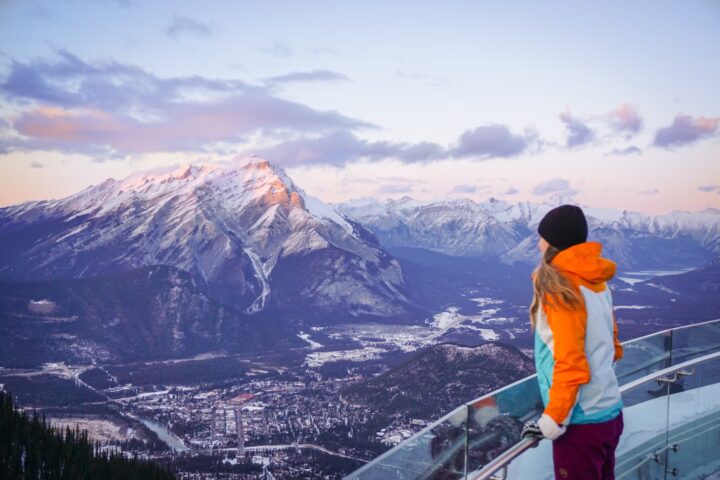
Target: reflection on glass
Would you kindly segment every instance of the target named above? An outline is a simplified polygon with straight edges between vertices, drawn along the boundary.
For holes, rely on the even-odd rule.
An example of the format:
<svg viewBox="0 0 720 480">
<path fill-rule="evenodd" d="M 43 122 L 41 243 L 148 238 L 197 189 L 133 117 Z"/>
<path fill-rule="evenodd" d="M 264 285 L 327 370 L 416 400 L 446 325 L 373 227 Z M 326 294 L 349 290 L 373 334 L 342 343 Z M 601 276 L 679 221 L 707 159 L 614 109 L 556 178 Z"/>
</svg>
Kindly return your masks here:
<svg viewBox="0 0 720 480">
<path fill-rule="evenodd" d="M 616 451 L 616 478 L 637 479 L 665 479 L 666 452 L 664 448 L 666 444 L 668 400 L 668 383 L 652 380 L 641 384 L 632 390 L 623 393 L 623 418 L 624 426 L 622 435 Z"/>
<path fill-rule="evenodd" d="M 616 374 L 619 384 L 621 385 L 672 365 L 671 364 L 672 332 L 668 331 L 626 343 L 623 346 L 624 353 L 623 357 L 616 365 Z"/>
<path fill-rule="evenodd" d="M 537 378 L 533 376 L 509 388 L 499 391 L 491 396 L 485 397 L 473 403 L 468 404 L 468 472 L 478 470 L 513 445 L 520 441 L 520 436 L 523 424 L 528 420 L 538 417 L 543 409 Z"/>
<path fill-rule="evenodd" d="M 686 328 L 680 328 L 672 332 L 672 350 L 673 364 L 678 364 L 688 360 L 715 352 L 720 351 L 720 320 Z"/>
<path fill-rule="evenodd" d="M 685 479 L 704 479 L 715 473 L 720 472 L 720 457 L 718 453 L 720 446 L 720 358 L 685 369 L 677 375 L 675 392 L 669 396 L 668 437 L 668 447 L 667 452 L 668 470 L 676 476 Z"/>
<path fill-rule="evenodd" d="M 678 478 L 701 478 L 720 470 L 720 457 L 716 453 L 720 448 L 720 358 L 689 368 L 679 374 L 664 375 L 664 381 L 650 380 L 623 393 L 625 428 L 616 452 L 616 478 L 660 479 L 672 478 L 672 472 L 680 472 Z M 539 417 L 543 409 L 537 379 L 534 375 L 512 385 L 459 407 L 418 434 L 379 457 L 350 475 L 347 479 L 390 480 L 421 479 L 455 480 L 477 471 L 519 442 L 523 422 Z M 616 375 L 621 386 L 664 369 L 720 350 L 720 320 L 699 325 L 659 333 L 624 343 L 624 358 L 616 364 Z M 541 446 L 527 451 L 512 464 L 517 474 L 511 478 L 539 478 L 537 473 L 525 475 L 537 465 L 528 459 L 534 455 L 548 455 Z"/>
<path fill-rule="evenodd" d="M 467 410 L 465 406 L 461 406 L 412 438 L 387 452 L 377 459 L 353 473 L 347 478 L 362 480 L 399 480 L 423 478 L 437 480 L 452 480 L 464 478 L 464 466 L 466 437 L 465 432 L 467 420 Z"/>
</svg>

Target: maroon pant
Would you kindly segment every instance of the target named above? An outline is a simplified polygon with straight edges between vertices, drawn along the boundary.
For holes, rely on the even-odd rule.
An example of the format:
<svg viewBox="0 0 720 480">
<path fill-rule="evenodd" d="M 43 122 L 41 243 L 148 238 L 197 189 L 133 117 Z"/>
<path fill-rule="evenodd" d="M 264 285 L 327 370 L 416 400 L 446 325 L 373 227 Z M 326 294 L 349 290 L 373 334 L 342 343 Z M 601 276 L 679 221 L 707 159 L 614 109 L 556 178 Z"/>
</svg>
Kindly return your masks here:
<svg viewBox="0 0 720 480">
<path fill-rule="evenodd" d="M 555 480 L 614 480 L 615 451 L 621 434 L 623 430 L 623 419 L 622 410 L 618 416 L 611 420 L 599 423 L 579 424 L 572 424 L 568 426 L 566 432 L 557 439 L 552 442 Z"/>
</svg>

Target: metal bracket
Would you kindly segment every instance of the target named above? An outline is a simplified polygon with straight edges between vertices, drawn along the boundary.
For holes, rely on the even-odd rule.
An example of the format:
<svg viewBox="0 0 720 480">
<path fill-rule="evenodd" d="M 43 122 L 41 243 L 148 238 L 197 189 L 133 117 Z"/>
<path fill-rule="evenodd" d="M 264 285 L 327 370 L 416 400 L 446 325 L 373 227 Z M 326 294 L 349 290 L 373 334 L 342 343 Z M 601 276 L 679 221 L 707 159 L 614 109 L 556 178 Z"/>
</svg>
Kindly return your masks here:
<svg viewBox="0 0 720 480">
<path fill-rule="evenodd" d="M 675 372 L 670 376 L 665 376 L 656 378 L 656 382 L 661 386 L 665 383 L 673 383 L 677 380 L 677 376 Z"/>
<path fill-rule="evenodd" d="M 490 480 L 505 480 L 507 476 L 507 466 L 506 466 L 494 473 L 489 479 Z"/>
<path fill-rule="evenodd" d="M 691 376 L 695 374 L 695 368 L 693 368 L 689 370 L 680 370 L 676 372 L 677 379 L 678 378 L 680 378 L 684 376 Z"/>
<path fill-rule="evenodd" d="M 694 368 L 690 370 L 680 370 L 673 373 L 669 376 L 658 377 L 656 381 L 660 386 L 664 383 L 673 383 L 685 376 L 691 376 L 695 374 L 695 370 Z"/>
</svg>

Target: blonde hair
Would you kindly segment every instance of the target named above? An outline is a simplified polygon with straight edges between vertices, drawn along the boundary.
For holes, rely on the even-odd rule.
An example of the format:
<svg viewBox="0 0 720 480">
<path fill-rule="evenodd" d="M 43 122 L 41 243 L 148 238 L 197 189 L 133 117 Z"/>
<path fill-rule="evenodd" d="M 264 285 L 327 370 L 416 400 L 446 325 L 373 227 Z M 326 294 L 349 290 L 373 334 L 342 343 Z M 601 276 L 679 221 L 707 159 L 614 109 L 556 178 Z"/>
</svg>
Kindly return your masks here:
<svg viewBox="0 0 720 480">
<path fill-rule="evenodd" d="M 579 291 L 572 285 L 570 281 L 555 268 L 551 263 L 554 258 L 561 251 L 557 248 L 550 245 L 542 256 L 539 266 L 532 273 L 534 294 L 529 313 L 531 325 L 534 330 L 535 327 L 536 317 L 542 300 L 553 306 L 575 309 L 583 306 L 583 301 Z"/>
</svg>

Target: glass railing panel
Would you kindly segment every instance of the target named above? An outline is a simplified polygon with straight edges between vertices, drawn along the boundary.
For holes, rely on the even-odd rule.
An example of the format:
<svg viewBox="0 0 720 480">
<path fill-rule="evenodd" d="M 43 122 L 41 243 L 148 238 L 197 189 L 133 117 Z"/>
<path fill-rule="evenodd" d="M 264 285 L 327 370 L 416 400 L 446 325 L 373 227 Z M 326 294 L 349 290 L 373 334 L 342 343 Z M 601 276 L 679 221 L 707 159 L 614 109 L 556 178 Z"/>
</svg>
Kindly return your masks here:
<svg viewBox="0 0 720 480">
<path fill-rule="evenodd" d="M 622 385 L 636 379 L 641 378 L 655 371 L 671 366 L 672 338 L 672 331 L 665 331 L 638 339 L 629 341 L 623 344 L 623 358 L 616 364 L 615 371 L 619 384 Z"/>
<path fill-rule="evenodd" d="M 537 418 L 543 410 L 543 405 L 536 376 L 532 376 L 495 393 L 468 404 L 468 455 L 468 472 L 477 471 L 510 447 L 521 440 L 522 427 L 527 420 Z"/>
<path fill-rule="evenodd" d="M 531 376 L 458 408 L 418 434 L 372 461 L 346 478 L 353 479 L 460 479 L 466 472 L 469 477 L 520 440 L 520 431 L 525 421 L 539 416 L 543 408 L 536 376 Z M 625 430 L 617 450 L 617 478 L 650 479 L 665 478 L 668 457 L 667 440 L 672 431 L 668 429 L 670 393 L 677 396 L 677 386 L 652 379 L 623 392 Z M 621 386 L 669 367 L 720 350 L 720 320 L 661 332 L 624 343 L 624 358 L 614 366 Z M 539 447 L 528 450 L 514 460 L 508 468 L 508 478 L 540 478 L 539 472 L 552 474 L 550 459 L 550 442 L 540 442 Z M 711 367 L 701 367 L 695 376 L 687 376 L 685 389 L 695 389 L 717 383 L 720 370 L 716 360 Z M 720 391 L 713 398 L 720 400 Z"/>
<path fill-rule="evenodd" d="M 617 479 L 634 479 L 645 480 L 665 478 L 666 451 L 668 408 L 668 395 L 669 387 L 668 383 L 651 380 L 640 384 L 631 390 L 622 393 L 624 407 L 622 411 L 624 427 L 616 452 L 616 466 L 615 470 Z"/>
<path fill-rule="evenodd" d="M 454 480 L 464 478 L 465 453 L 467 418 L 467 407 L 463 405 L 417 434 L 413 437 L 390 450 L 345 478 L 353 480 L 390 480 L 433 479 Z"/>
<path fill-rule="evenodd" d="M 672 360 L 673 364 L 678 364 L 688 360 L 716 352 L 720 351 L 720 320 L 713 321 L 687 327 L 678 328 L 672 331 Z"/>
<path fill-rule="evenodd" d="M 667 463 L 670 478 L 693 479 L 720 478 L 720 400 L 720 357 L 715 359 L 680 371 L 676 376 L 677 380 L 670 384 Z"/>
</svg>

